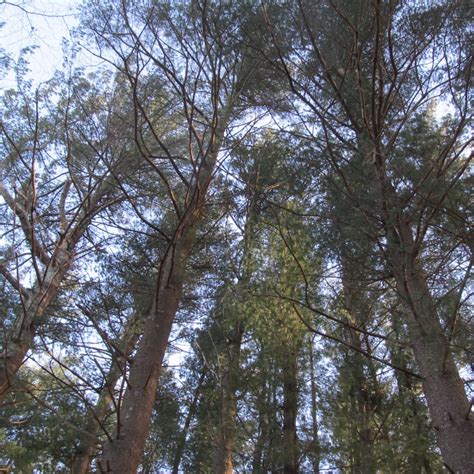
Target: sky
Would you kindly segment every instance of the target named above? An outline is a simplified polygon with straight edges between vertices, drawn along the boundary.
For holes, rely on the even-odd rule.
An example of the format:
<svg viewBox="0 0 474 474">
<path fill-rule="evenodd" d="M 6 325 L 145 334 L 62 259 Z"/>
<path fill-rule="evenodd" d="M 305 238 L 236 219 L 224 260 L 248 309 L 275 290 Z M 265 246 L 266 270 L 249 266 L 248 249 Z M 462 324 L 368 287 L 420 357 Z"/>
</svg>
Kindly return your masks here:
<svg viewBox="0 0 474 474">
<path fill-rule="evenodd" d="M 70 41 L 73 28 L 77 25 L 77 12 L 80 0 L 0 0 L 0 21 L 4 26 L 0 29 L 0 47 L 17 59 L 19 53 L 23 48 L 34 45 L 38 47 L 30 58 L 31 79 L 37 83 L 45 81 L 51 77 L 56 69 L 61 68 L 63 61 L 63 48 L 62 44 L 63 38 Z M 0 88 L 14 87 L 14 78 L 12 74 L 0 80 Z M 80 59 L 86 67 L 89 61 L 92 68 L 94 61 L 90 56 L 87 60 L 83 54 Z"/>
</svg>

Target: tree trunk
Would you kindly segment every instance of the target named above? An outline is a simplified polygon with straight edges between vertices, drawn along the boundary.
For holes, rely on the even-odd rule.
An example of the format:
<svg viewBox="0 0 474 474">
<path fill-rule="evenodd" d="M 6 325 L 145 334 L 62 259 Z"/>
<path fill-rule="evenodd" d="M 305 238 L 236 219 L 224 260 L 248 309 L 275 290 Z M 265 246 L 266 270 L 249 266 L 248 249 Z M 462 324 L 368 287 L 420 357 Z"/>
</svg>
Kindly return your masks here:
<svg viewBox="0 0 474 474">
<path fill-rule="evenodd" d="M 283 403 L 283 449 L 284 461 L 283 470 L 285 474 L 296 474 L 298 470 L 297 435 L 296 429 L 297 407 L 298 392 L 297 381 L 297 350 L 292 350 L 283 366 L 283 394 L 284 398 Z"/>
<path fill-rule="evenodd" d="M 371 474 L 376 472 L 376 462 L 374 458 L 374 436 L 371 422 L 378 408 L 371 401 L 369 395 L 369 384 L 364 372 L 365 368 L 370 369 L 373 362 L 359 352 L 349 352 L 347 358 L 351 376 L 349 382 L 351 386 L 349 392 L 351 396 L 351 403 L 354 407 L 351 422 L 354 426 L 350 442 L 350 450 L 352 454 L 352 472 L 360 472 Z M 359 265 L 354 266 L 354 262 L 347 258 L 343 253 L 341 258 L 344 304 L 349 324 L 363 329 L 368 318 L 367 312 L 370 307 L 364 287 L 364 278 L 360 272 Z M 344 329 L 345 337 L 351 345 L 363 352 L 363 342 L 361 333 L 350 327 Z M 375 377 L 376 372 L 372 367 L 371 371 Z M 377 384 L 377 380 L 374 376 L 373 384 Z"/>
<path fill-rule="evenodd" d="M 220 424 L 218 434 L 214 467 L 216 473 L 231 474 L 233 470 L 233 456 L 236 432 L 237 401 L 236 396 L 240 375 L 240 356 L 242 340 L 245 329 L 244 315 L 240 313 L 234 313 L 230 334 L 224 334 L 228 342 L 225 346 L 222 356 L 221 392 L 220 415 Z M 257 209 L 259 173 L 259 165 L 255 164 L 253 172 L 250 176 L 247 185 L 250 197 L 244 229 L 243 242 L 242 274 L 237 285 L 237 293 L 245 298 L 252 273 L 252 250 L 254 237 L 254 231 L 258 218 Z"/>
<path fill-rule="evenodd" d="M 182 431 L 181 432 L 178 440 L 172 468 L 172 474 L 178 474 L 182 458 L 184 451 L 187 436 L 191 422 L 195 414 L 200 394 L 201 387 L 204 381 L 206 373 L 205 367 L 204 366 L 196 388 L 194 394 L 193 399 L 189 408 Z"/>
<path fill-rule="evenodd" d="M 16 337 L 9 337 L 8 339 L 7 346 L 0 356 L 0 406 L 3 404 L 5 396 L 11 387 L 15 376 L 24 361 L 28 351 L 30 349 L 34 335 L 34 328 L 30 327 L 25 329 Z"/>
<path fill-rule="evenodd" d="M 72 255 L 64 250 L 60 248 L 56 253 L 56 262 L 51 261 L 38 288 L 31 291 L 27 297 L 22 314 L 17 321 L 11 332 L 7 337 L 4 350 L 0 357 L 0 406 L 3 402 L 4 398 L 11 386 L 15 375 L 23 363 L 32 344 L 36 330 L 36 325 L 44 315 L 50 304 L 57 294 L 61 283 L 72 261 Z"/>
<path fill-rule="evenodd" d="M 81 433 L 78 446 L 71 470 L 71 474 L 85 474 L 89 471 L 89 467 L 91 459 L 97 452 L 99 435 L 110 409 L 114 391 L 117 382 L 124 372 L 124 356 L 120 355 L 113 359 L 103 387 L 101 391 L 95 407 L 89 407 L 85 422 L 85 433 Z M 133 349 L 138 339 L 138 335 L 134 334 L 127 343 L 124 352 L 126 358 Z"/>
<path fill-rule="evenodd" d="M 309 353 L 310 375 L 311 399 L 311 408 L 312 430 L 312 440 L 310 454 L 312 460 L 313 470 L 315 474 L 319 474 L 320 456 L 320 446 L 318 430 L 317 409 L 318 406 L 317 401 L 317 389 L 315 371 L 315 366 L 313 352 L 313 340 L 310 338 L 309 345 Z"/>
<path fill-rule="evenodd" d="M 431 417 L 445 465 L 452 471 L 458 473 L 474 473 L 474 421 L 470 412 L 471 406 L 467 398 L 462 381 L 450 350 L 449 343 L 442 328 L 427 282 L 427 278 L 418 259 L 418 255 L 409 220 L 396 205 L 396 193 L 391 184 L 386 178 L 379 159 L 378 174 L 381 185 L 384 207 L 384 223 L 388 239 L 388 256 L 394 275 L 398 292 L 404 305 L 408 329 L 416 361 L 423 379 L 423 387 Z"/>
<path fill-rule="evenodd" d="M 222 368 L 223 372 L 221 376 L 221 392 L 220 415 L 215 461 L 215 467 L 214 472 L 220 474 L 232 474 L 233 470 L 233 456 L 235 439 L 237 407 L 236 394 L 240 372 L 240 352 L 243 333 L 243 326 L 239 319 L 236 321 L 234 330 L 225 349 L 227 353 L 223 356 Z"/>
<path fill-rule="evenodd" d="M 101 472 L 126 473 L 135 473 L 139 465 L 149 431 L 152 411 L 155 402 L 157 389 L 163 361 L 173 323 L 181 298 L 186 264 L 194 242 L 196 229 L 201 219 L 204 208 L 207 190 L 212 178 L 221 142 L 230 117 L 232 98 L 222 111 L 221 120 L 215 119 L 215 128 L 210 139 L 208 155 L 204 157 L 198 170 L 195 183 L 187 195 L 185 210 L 175 229 L 174 235 L 160 264 L 154 302 L 149 315 L 144 323 L 143 335 L 131 368 L 122 406 L 118 415 L 116 437 L 105 444 L 102 457 L 98 464 Z"/>
<path fill-rule="evenodd" d="M 160 268 L 155 300 L 151 311 L 145 322 L 143 335 L 131 368 L 123 403 L 118 414 L 116 438 L 106 443 L 99 465 L 101 472 L 126 473 L 135 473 L 139 465 L 149 430 L 152 410 L 155 402 L 158 383 L 162 368 L 162 364 L 173 322 L 181 297 L 185 261 L 191 245 L 183 246 L 181 241 L 169 246 Z"/>
<path fill-rule="evenodd" d="M 269 419 L 268 415 L 269 411 L 268 404 L 268 395 L 270 391 L 268 385 L 268 371 L 262 360 L 260 361 L 262 368 L 259 379 L 261 385 L 261 389 L 257 396 L 256 402 L 258 413 L 258 434 L 252 461 L 252 472 L 257 473 L 262 472 L 266 472 L 266 468 L 263 457 L 265 444 L 267 442 L 269 434 Z"/>
<path fill-rule="evenodd" d="M 264 466 L 263 455 L 264 446 L 269 434 L 268 415 L 263 412 L 259 412 L 259 424 L 257 441 L 255 447 L 252 464 L 252 472 L 257 473 L 266 471 Z"/>
<path fill-rule="evenodd" d="M 263 472 L 271 471 L 272 472 L 279 470 L 278 462 L 278 457 L 279 447 L 281 443 L 281 430 L 278 424 L 276 414 L 279 408 L 279 404 L 277 394 L 277 383 L 274 375 L 276 372 L 276 365 L 275 361 L 271 361 L 268 372 L 269 378 L 268 398 L 267 400 L 266 407 L 268 407 L 268 412 L 264 414 L 268 415 L 268 442 L 264 451 L 262 467 Z"/>
<path fill-rule="evenodd" d="M 430 414 L 444 461 L 447 467 L 457 473 L 474 473 L 474 423 L 470 412 L 471 406 L 467 398 L 462 380 L 459 374 L 450 350 L 449 346 L 438 318 L 424 277 L 419 268 L 408 269 L 406 284 L 401 287 L 397 281 L 399 290 L 405 299 L 406 305 L 411 308 L 410 317 L 408 326 L 416 361 L 423 379 L 423 386 Z"/>
<path fill-rule="evenodd" d="M 3 351 L 0 355 L 0 405 L 2 405 L 5 396 L 8 391 L 17 372 L 23 363 L 33 342 L 37 327 L 43 323 L 43 319 L 50 304 L 57 296 L 60 286 L 68 272 L 74 260 L 76 247 L 91 220 L 101 207 L 105 209 L 105 205 L 99 206 L 99 202 L 105 197 L 111 185 L 104 176 L 102 184 L 88 196 L 88 203 L 83 202 L 82 211 L 77 214 L 71 222 L 62 222 L 61 227 L 64 232 L 55 243 L 54 250 L 50 256 L 34 236 L 35 222 L 30 222 L 30 218 L 20 204 L 14 201 L 0 181 L 0 194 L 18 217 L 26 239 L 31 249 L 31 257 L 33 261 L 38 257 L 44 267 L 42 274 L 37 273 L 37 280 L 33 290 L 27 290 L 17 281 L 13 282 L 13 286 L 17 290 L 22 301 L 22 312 L 17 318 L 11 331 L 7 335 Z M 64 187 L 67 195 L 68 183 Z"/>
</svg>

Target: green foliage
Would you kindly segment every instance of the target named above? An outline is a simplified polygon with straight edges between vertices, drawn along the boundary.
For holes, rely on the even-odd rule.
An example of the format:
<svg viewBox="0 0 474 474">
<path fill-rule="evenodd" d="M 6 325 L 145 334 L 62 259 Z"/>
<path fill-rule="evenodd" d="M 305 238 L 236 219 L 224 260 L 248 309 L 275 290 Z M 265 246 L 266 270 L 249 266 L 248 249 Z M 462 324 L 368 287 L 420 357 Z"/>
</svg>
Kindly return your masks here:
<svg viewBox="0 0 474 474">
<path fill-rule="evenodd" d="M 186 472 L 214 472 L 219 443 L 223 438 L 225 395 L 231 398 L 234 470 L 279 473 L 285 464 L 285 415 L 288 422 L 289 385 L 296 394 L 296 447 L 300 472 L 337 468 L 344 472 L 439 472 L 443 469 L 420 380 L 410 375 L 417 372 L 408 325 L 407 301 L 396 278 L 394 260 L 419 268 L 443 336 L 460 369 L 466 368 L 473 350 L 469 280 L 473 253 L 470 158 L 472 40 L 468 2 L 379 2 L 339 0 L 314 2 L 188 1 L 83 1 L 80 34 L 88 48 L 96 49 L 115 69 L 61 72 L 37 88 L 27 79 L 29 47 L 15 64 L 0 48 L 0 75 L 14 73 L 18 85 L 1 93 L 0 179 L 15 203 L 0 199 L 0 312 L 3 357 L 30 293 L 39 287 L 63 236 L 77 221 L 84 231 L 72 252 L 75 258 L 42 318 L 35 321 L 28 362 L 21 367 L 0 417 L 0 463 L 13 465 L 15 472 L 67 472 L 79 451 L 85 424 L 95 438 L 93 458 L 114 428 L 145 324 L 156 299 L 165 254 L 182 236 L 190 200 L 203 199 L 201 224 L 191 230 L 194 240 L 183 276 L 183 296 L 169 345 L 168 367 L 161 377 L 141 469 L 145 472 L 170 471 L 182 439 L 185 444 L 180 466 Z M 206 183 L 196 184 L 213 147 L 220 146 L 208 193 Z M 227 104 L 231 110 L 220 144 L 213 134 Z M 19 219 L 18 207 L 25 207 L 27 226 Z M 99 418 L 98 402 L 105 393 L 105 409 Z M 39 258 L 36 243 L 44 247 L 47 257 Z M 92 215 L 81 214 L 93 203 Z"/>
<path fill-rule="evenodd" d="M 74 445 L 82 426 L 83 415 L 86 407 L 72 387 L 73 380 L 67 378 L 60 367 L 54 367 L 49 374 L 43 370 L 29 368 L 22 371 L 22 375 L 16 386 L 6 400 L 2 414 L 1 431 L 2 435 L 1 446 L 2 457 L 1 462 L 14 468 L 14 472 L 27 474 L 37 468 L 46 473 L 65 472 L 68 468 L 74 455 Z"/>
</svg>

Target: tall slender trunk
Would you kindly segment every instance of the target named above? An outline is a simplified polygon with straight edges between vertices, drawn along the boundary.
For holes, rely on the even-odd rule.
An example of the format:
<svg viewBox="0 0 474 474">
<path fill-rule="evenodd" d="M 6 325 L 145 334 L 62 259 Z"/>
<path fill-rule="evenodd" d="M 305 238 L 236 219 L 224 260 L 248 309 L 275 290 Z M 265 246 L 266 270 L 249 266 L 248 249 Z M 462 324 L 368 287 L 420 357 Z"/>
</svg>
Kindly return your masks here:
<svg viewBox="0 0 474 474">
<path fill-rule="evenodd" d="M 172 467 L 172 474 L 178 474 L 184 450 L 186 444 L 186 440 L 190 425 L 196 411 L 201 391 L 201 388 L 205 378 L 206 370 L 204 366 L 202 372 L 195 390 L 193 398 L 187 414 L 183 428 L 179 436 L 176 449 Z"/>
<path fill-rule="evenodd" d="M 257 401 L 258 413 L 258 436 L 253 455 L 252 466 L 252 472 L 256 473 L 265 471 L 265 467 L 263 463 L 263 456 L 264 446 L 267 440 L 269 432 L 269 426 L 267 402 L 267 374 L 265 370 L 261 375 L 262 380 L 262 389 L 259 395 L 259 400 Z"/>
<path fill-rule="evenodd" d="M 277 452 L 280 442 L 280 429 L 275 415 L 278 409 L 277 385 L 274 374 L 276 373 L 276 365 L 275 361 L 271 361 L 268 372 L 269 376 L 269 382 L 268 397 L 266 405 L 270 409 L 268 413 L 268 421 L 269 425 L 268 430 L 268 441 L 264 453 L 262 465 L 264 472 L 269 471 L 274 472 L 278 470 L 279 466 L 277 466 Z"/>
<path fill-rule="evenodd" d="M 318 432 L 319 426 L 317 418 L 317 410 L 318 406 L 317 399 L 317 390 L 315 370 L 315 365 L 313 351 L 313 341 L 311 337 L 309 340 L 309 354 L 310 376 L 311 404 L 312 436 L 312 440 L 310 452 L 313 468 L 313 472 L 317 474 L 319 473 L 320 465 L 321 451 Z"/>
<path fill-rule="evenodd" d="M 233 470 L 233 456 L 236 433 L 236 426 L 237 406 L 236 393 L 239 385 L 240 371 L 240 357 L 242 340 L 245 329 L 245 315 L 238 309 L 232 316 L 231 330 L 225 336 L 227 343 L 222 354 L 221 371 L 221 392 L 219 429 L 217 438 L 214 469 L 216 473 L 231 474 Z M 241 297 L 245 299 L 252 272 L 252 250 L 254 239 L 254 230 L 258 219 L 257 208 L 257 193 L 259 178 L 259 164 L 255 163 L 247 185 L 250 197 L 244 229 L 243 243 L 242 273 L 236 286 L 237 292 Z"/>
<path fill-rule="evenodd" d="M 353 427 L 353 433 L 350 440 L 352 457 L 353 472 L 376 473 L 376 462 L 374 458 L 374 436 L 372 426 L 372 419 L 377 408 L 370 400 L 368 383 L 364 371 L 365 367 L 369 368 L 372 362 L 364 357 L 360 352 L 348 354 L 348 360 L 351 376 L 350 380 L 351 386 L 350 391 L 354 414 L 351 423 Z M 369 306 L 363 286 L 363 278 L 357 265 L 354 269 L 354 263 L 349 261 L 343 254 L 341 260 L 343 279 L 342 277 L 344 304 L 350 324 L 359 327 L 363 328 L 367 318 L 367 310 Z M 346 338 L 350 344 L 362 351 L 363 343 L 361 333 L 352 328 L 348 328 L 344 330 Z M 373 383 L 377 383 L 375 378 Z"/>
<path fill-rule="evenodd" d="M 298 460 L 297 437 L 296 427 L 297 409 L 298 394 L 297 379 L 297 350 L 293 349 L 287 354 L 289 356 L 283 365 L 283 454 L 284 458 L 283 467 L 284 474 L 296 474 L 298 471 Z"/>
<path fill-rule="evenodd" d="M 233 470 L 233 457 L 236 427 L 235 427 L 237 411 L 236 394 L 239 380 L 240 370 L 240 352 L 243 333 L 243 327 L 239 320 L 236 321 L 233 333 L 229 339 L 226 349 L 227 354 L 224 355 L 222 362 L 223 372 L 221 378 L 221 391 L 220 414 L 219 426 L 216 451 L 214 472 L 220 474 L 232 474 Z"/>
<path fill-rule="evenodd" d="M 269 429 L 268 420 L 265 419 L 265 417 L 261 417 L 259 421 L 259 431 L 257 440 L 253 456 L 252 465 L 252 472 L 255 473 L 266 472 L 265 465 L 263 457 L 264 450 L 264 446 L 269 434 Z"/>
<path fill-rule="evenodd" d="M 71 469 L 71 474 L 85 474 L 89 471 L 89 467 L 91 459 L 96 453 L 98 444 L 98 435 L 100 428 L 100 423 L 104 422 L 112 400 L 112 395 L 115 385 L 120 377 L 122 372 L 114 361 L 112 366 L 109 372 L 106 383 L 101 392 L 95 407 L 90 407 L 84 429 L 89 435 L 82 433 L 79 442 Z"/>
<path fill-rule="evenodd" d="M 258 363 L 261 368 L 258 379 L 261 387 L 256 397 L 256 408 L 258 412 L 258 434 L 252 461 L 252 473 L 268 472 L 268 468 L 266 463 L 265 448 L 268 444 L 270 431 L 270 416 L 272 412 L 270 408 L 272 388 L 272 379 L 270 379 L 272 372 L 269 371 L 265 348 L 263 345 L 260 355 Z"/>
</svg>

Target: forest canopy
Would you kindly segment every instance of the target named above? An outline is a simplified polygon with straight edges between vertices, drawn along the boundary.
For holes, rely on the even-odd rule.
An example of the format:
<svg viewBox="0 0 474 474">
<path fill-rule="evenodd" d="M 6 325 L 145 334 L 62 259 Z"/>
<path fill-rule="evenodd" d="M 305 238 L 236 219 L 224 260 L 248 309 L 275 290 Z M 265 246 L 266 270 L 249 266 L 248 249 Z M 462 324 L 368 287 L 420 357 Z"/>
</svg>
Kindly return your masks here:
<svg viewBox="0 0 474 474">
<path fill-rule="evenodd" d="M 20 473 L 297 472 L 396 473 L 474 473 L 474 335 L 471 269 L 474 262 L 472 144 L 473 8 L 468 0 L 351 0 L 237 1 L 219 0 L 84 0 L 79 7 L 71 42 L 64 43 L 65 61 L 47 81 L 33 81 L 29 66 L 34 44 L 15 56 L 0 48 L 0 75 L 15 78 L 0 93 L 0 471 Z M 95 68 L 84 68 L 77 59 L 81 51 L 97 60 Z M 22 2 L 0 2 L 0 13 L 5 4 L 31 15 Z"/>
</svg>

